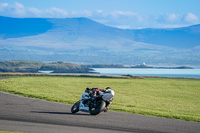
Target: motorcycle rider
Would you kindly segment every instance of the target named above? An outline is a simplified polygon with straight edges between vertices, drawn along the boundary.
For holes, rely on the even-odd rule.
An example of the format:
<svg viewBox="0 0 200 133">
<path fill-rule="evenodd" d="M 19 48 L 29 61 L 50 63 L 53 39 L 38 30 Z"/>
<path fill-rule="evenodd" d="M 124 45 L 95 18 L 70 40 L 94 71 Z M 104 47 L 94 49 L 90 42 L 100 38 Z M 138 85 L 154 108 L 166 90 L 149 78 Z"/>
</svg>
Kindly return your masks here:
<svg viewBox="0 0 200 133">
<path fill-rule="evenodd" d="M 82 95 L 80 102 L 80 105 L 79 110 L 85 111 L 89 111 L 89 107 L 86 105 L 84 104 L 86 104 L 88 99 L 90 99 L 91 90 L 90 92 L 91 89 L 90 88 L 86 88 L 86 89 Z"/>
<path fill-rule="evenodd" d="M 80 110 L 84 111 L 84 110 L 88 111 L 89 109 L 88 104 L 89 106 L 89 102 L 95 98 L 97 96 L 102 94 L 103 93 L 111 93 L 111 89 L 112 88 L 108 87 L 105 89 L 100 89 L 96 87 L 97 88 L 86 88 L 86 89 L 82 95 L 80 103 Z M 105 112 L 107 111 L 109 107 L 112 102 L 113 99 L 111 99 L 108 103 Z"/>
<path fill-rule="evenodd" d="M 112 89 L 109 87 L 105 88 L 107 89 L 101 89 L 100 91 L 104 93 L 111 93 Z M 107 112 L 109 108 L 109 107 L 113 100 L 113 98 L 108 102 L 105 112 Z"/>
</svg>

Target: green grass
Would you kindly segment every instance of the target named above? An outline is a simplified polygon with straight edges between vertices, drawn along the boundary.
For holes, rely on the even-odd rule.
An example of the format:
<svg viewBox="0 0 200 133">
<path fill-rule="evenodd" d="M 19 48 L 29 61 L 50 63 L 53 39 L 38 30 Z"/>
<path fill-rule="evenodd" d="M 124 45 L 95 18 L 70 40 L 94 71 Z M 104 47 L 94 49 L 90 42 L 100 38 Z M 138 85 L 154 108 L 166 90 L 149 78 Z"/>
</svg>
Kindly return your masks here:
<svg viewBox="0 0 200 133">
<path fill-rule="evenodd" d="M 17 77 L 12 78 L 0 80 L 0 90 L 3 91 L 24 96 L 29 97 L 64 103 L 73 104 L 80 99 L 82 94 L 86 87 L 95 87 L 104 88 L 110 86 L 115 91 L 115 95 L 114 100 L 110 108 L 112 110 L 125 112 L 139 114 L 155 116 L 177 119 L 200 122 L 200 80 L 190 79 L 174 79 L 156 78 L 134 79 L 110 79 L 106 78 L 72 77 Z"/>
</svg>

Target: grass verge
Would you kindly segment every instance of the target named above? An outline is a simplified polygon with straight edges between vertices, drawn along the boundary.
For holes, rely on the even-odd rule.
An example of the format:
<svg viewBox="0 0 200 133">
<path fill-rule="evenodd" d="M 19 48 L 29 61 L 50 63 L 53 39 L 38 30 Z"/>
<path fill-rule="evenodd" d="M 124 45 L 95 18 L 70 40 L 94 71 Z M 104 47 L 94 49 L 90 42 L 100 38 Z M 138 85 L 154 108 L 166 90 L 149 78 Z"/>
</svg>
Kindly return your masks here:
<svg viewBox="0 0 200 133">
<path fill-rule="evenodd" d="M 112 110 L 125 112 L 139 114 L 155 116 L 177 119 L 200 122 L 200 80 L 190 79 L 174 79 L 156 78 L 134 79 L 122 79 L 106 78 L 84 77 L 76 77 L 42 76 L 34 77 L 18 77 L 0 80 L 0 91 L 3 91 L 24 96 L 34 98 L 42 99 L 50 101 L 59 102 L 69 104 L 73 104 L 80 99 L 82 94 L 86 87 L 95 87 L 104 88 L 108 86 L 114 89 L 115 93 L 115 97 L 110 109 Z"/>
</svg>

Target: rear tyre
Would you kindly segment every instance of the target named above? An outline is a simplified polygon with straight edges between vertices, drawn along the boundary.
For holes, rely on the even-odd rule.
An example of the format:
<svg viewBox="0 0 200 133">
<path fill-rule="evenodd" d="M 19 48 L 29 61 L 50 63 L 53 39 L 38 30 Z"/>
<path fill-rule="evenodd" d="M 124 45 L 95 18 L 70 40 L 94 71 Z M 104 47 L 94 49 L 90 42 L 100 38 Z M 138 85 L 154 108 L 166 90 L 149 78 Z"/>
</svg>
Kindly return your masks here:
<svg viewBox="0 0 200 133">
<path fill-rule="evenodd" d="M 104 110 L 105 110 L 106 103 L 104 103 L 106 102 L 102 100 L 101 102 L 100 100 L 99 106 L 98 104 L 97 108 L 94 108 L 90 110 L 90 114 L 93 115 L 97 115 Z"/>
<path fill-rule="evenodd" d="M 73 105 L 71 109 L 71 113 L 75 114 L 76 113 L 80 110 L 79 109 L 80 101 L 77 102 Z"/>
</svg>

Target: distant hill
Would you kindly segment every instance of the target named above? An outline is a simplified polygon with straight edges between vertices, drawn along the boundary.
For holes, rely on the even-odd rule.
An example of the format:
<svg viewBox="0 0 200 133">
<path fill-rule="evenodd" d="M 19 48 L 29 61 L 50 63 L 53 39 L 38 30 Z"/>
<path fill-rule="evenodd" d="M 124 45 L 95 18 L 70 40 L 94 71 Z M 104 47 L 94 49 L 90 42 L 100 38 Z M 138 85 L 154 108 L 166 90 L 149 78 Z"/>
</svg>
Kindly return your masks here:
<svg viewBox="0 0 200 133">
<path fill-rule="evenodd" d="M 8 61 L 0 62 L 0 72 L 15 72 L 38 73 L 41 71 L 51 71 L 53 73 L 90 73 L 94 70 L 88 68 L 84 66 L 79 65 L 70 63 L 57 62 L 47 63 L 38 62 L 34 61 L 18 60 L 12 60 Z"/>
<path fill-rule="evenodd" d="M 200 25 L 194 25 L 192 26 L 180 28 L 176 28 L 160 29 L 148 29 L 134 30 L 134 40 L 136 41 L 153 44 L 161 45 L 178 48 L 192 48 L 200 45 Z"/>
<path fill-rule="evenodd" d="M 37 35 L 43 33 L 52 28 L 53 24 L 47 21 L 47 19 L 32 18 L 28 19 L 24 18 L 9 18 L 0 16 L 0 36 L 2 39 L 15 38 L 23 37 L 28 36 Z"/>
<path fill-rule="evenodd" d="M 16 18 L 0 17 L 0 60 L 13 60 L 18 59 L 44 61 L 59 61 L 84 63 L 123 64 L 138 64 L 146 61 L 149 64 L 168 64 L 189 65 L 187 64 L 196 65 L 200 65 L 199 52 L 200 54 L 200 25 L 196 25 L 182 28 L 164 29 L 120 29 L 107 26 L 86 18 L 68 18 L 62 19 L 52 18 Z"/>
</svg>

